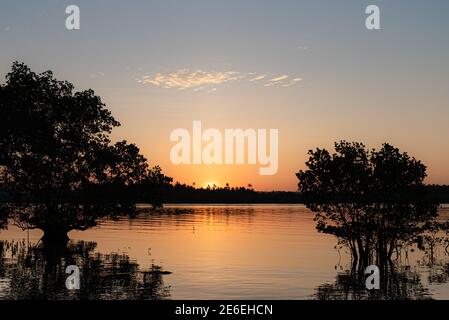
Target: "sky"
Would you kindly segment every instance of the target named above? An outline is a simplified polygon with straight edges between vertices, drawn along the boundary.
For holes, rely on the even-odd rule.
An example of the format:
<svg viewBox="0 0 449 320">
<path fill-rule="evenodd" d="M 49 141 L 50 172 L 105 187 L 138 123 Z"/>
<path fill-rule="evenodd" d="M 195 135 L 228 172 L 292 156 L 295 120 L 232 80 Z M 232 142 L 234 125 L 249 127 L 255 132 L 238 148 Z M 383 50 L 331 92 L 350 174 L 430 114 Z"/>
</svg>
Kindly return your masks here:
<svg viewBox="0 0 449 320">
<path fill-rule="evenodd" d="M 58 79 L 71 81 L 79 91 L 91 88 L 99 95 L 122 125 L 113 131 L 113 139 L 136 143 L 152 165 L 160 165 L 165 172 L 179 182 L 201 186 L 212 184 L 237 186 L 251 184 L 258 190 L 297 190 L 296 172 L 304 168 L 308 149 L 331 148 L 336 140 L 363 141 L 369 148 L 388 142 L 424 162 L 428 168 L 428 183 L 449 184 L 449 77 L 449 2 L 445 0 L 421 1 L 410 0 L 272 1 L 259 0 L 237 1 L 146 1 L 128 0 L 64 1 L 56 0 L 28 1 L 22 0 L 10 1 L 0 0 L 0 83 L 15 60 L 27 63 L 36 73 L 51 69 Z M 169 153 L 175 143 L 170 141 L 170 133 L 179 127 L 191 131 L 194 120 L 201 120 L 203 128 L 215 128 L 223 132 L 228 128 L 279 129 L 279 166 L 276 175 L 260 176 L 259 165 L 238 165 L 172 164 Z M 81 30 L 67 31 L 65 7 L 76 4 L 80 9 Z M 367 30 L 365 8 L 373 3 L 380 8 L 380 30 Z"/>
</svg>

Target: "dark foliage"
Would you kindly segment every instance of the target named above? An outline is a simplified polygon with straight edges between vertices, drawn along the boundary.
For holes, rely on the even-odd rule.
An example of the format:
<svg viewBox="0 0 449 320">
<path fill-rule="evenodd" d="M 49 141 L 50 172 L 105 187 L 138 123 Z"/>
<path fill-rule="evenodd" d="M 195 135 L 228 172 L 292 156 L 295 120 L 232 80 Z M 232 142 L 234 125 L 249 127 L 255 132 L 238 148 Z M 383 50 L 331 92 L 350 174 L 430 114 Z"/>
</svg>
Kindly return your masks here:
<svg viewBox="0 0 449 320">
<path fill-rule="evenodd" d="M 436 223 L 438 202 L 428 196 L 423 181 L 426 176 L 426 168 L 422 163 L 388 144 L 384 144 L 380 150 L 367 150 L 363 144 L 343 142 L 335 143 L 335 154 L 323 149 L 308 152 L 310 157 L 306 164 L 307 170 L 298 172 L 299 190 L 303 193 L 304 201 L 308 208 L 315 212 L 318 231 L 335 235 L 341 242 L 349 247 L 354 258 L 363 266 L 375 261 L 380 266 L 384 266 L 398 246 L 405 245 L 415 241 L 428 230 L 429 226 Z"/>
<path fill-rule="evenodd" d="M 159 167 L 149 168 L 147 161 L 140 153 L 137 146 L 123 141 L 112 144 L 109 137 L 111 130 L 119 125 L 99 97 L 91 90 L 75 92 L 72 84 L 66 81 L 57 81 L 50 71 L 39 74 L 32 72 L 25 64 L 15 62 L 6 78 L 6 83 L 0 87 L 0 183 L 10 200 L 7 204 L 3 204 L 2 212 L 6 213 L 24 228 L 38 228 L 45 231 L 44 238 L 53 239 L 66 238 L 67 232 L 73 229 L 84 230 L 95 225 L 95 221 L 100 217 L 134 213 L 134 203 L 137 197 L 144 197 L 156 206 L 161 204 L 160 200 L 152 196 L 160 186 L 170 183 L 171 179 L 163 175 Z"/>
</svg>

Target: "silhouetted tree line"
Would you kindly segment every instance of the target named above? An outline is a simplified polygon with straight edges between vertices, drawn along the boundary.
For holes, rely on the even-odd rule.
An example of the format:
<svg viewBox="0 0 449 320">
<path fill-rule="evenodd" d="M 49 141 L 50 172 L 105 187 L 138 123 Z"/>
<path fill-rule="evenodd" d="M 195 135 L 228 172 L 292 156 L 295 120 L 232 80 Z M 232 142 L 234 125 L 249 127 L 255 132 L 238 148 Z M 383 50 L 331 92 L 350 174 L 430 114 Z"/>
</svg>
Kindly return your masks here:
<svg viewBox="0 0 449 320">
<path fill-rule="evenodd" d="M 209 186 L 205 188 L 197 188 L 193 186 L 182 184 L 177 182 L 177 183 L 167 186 L 163 188 L 162 198 L 164 203 L 221 203 L 225 204 L 262 203 L 301 203 L 302 199 L 298 192 L 285 192 L 279 191 L 265 192 L 255 191 L 250 185 L 247 187 L 232 187 L 227 184 L 225 187 L 213 186 Z"/>
<path fill-rule="evenodd" d="M 438 185 L 433 184 L 429 185 L 426 185 L 427 192 L 428 196 L 440 203 L 449 203 L 449 185 Z"/>
<path fill-rule="evenodd" d="M 240 187 L 222 187 L 214 186 L 207 188 L 197 188 L 194 186 L 178 183 L 167 185 L 160 189 L 160 198 L 163 203 L 210 203 L 241 204 L 245 203 L 250 204 L 258 204 L 256 203 L 266 204 L 270 203 L 275 204 L 305 204 L 303 193 L 299 192 L 283 191 L 256 191 L 252 188 Z M 449 186 L 441 185 L 423 185 L 421 191 L 429 201 L 435 201 L 439 203 L 449 203 Z M 345 200 L 341 196 L 340 201 Z M 142 198 L 142 202 L 145 202 L 145 198 Z M 372 200 L 375 200 L 372 194 Z"/>
<path fill-rule="evenodd" d="M 165 203 L 196 203 L 255 204 L 259 203 L 264 204 L 304 204 L 304 199 L 301 192 L 281 191 L 256 191 L 252 189 L 244 187 L 232 187 L 228 189 L 223 187 L 199 188 L 185 184 L 168 182 L 163 186 L 158 185 L 150 186 L 143 184 L 133 186 L 127 189 L 121 188 L 113 189 L 105 186 L 76 196 L 72 195 L 73 198 L 93 199 L 96 203 L 101 198 L 106 204 L 111 195 L 118 194 L 122 198 L 128 194 L 129 202 L 146 203 L 158 203 L 154 207 L 159 207 Z M 427 197 L 434 199 L 440 203 L 449 203 L 449 186 L 445 185 L 425 185 Z M 9 202 L 13 199 L 5 192 L 0 192 L 0 202 Z M 0 225 L 2 225 L 2 216 L 0 212 Z M 66 198 L 71 199 L 67 194 Z"/>
</svg>

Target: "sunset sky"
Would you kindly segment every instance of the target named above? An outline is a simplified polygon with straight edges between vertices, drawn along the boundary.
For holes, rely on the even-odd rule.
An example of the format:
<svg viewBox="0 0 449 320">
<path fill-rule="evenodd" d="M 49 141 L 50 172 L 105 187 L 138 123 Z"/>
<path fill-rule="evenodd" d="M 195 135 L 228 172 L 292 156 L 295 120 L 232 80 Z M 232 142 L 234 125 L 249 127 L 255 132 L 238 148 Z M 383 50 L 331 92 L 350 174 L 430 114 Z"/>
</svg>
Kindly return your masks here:
<svg viewBox="0 0 449 320">
<path fill-rule="evenodd" d="M 449 183 L 449 1 L 379 1 L 316 1 L 240 1 L 113 1 L 109 0 L 83 1 L 2 1 L 0 5 L 0 75 L 1 83 L 15 60 L 25 62 L 36 72 L 53 70 L 57 79 L 73 82 L 78 90 L 93 88 L 123 126 L 114 130 L 113 138 L 136 143 L 152 165 L 159 164 L 166 174 L 183 183 L 200 185 L 229 183 L 234 186 L 252 184 L 257 190 L 297 190 L 297 180 L 294 173 L 304 168 L 308 150 L 317 147 L 331 147 L 334 141 L 344 139 L 364 142 L 368 147 L 378 147 L 384 142 L 389 142 L 423 161 L 428 167 L 428 183 Z M 193 120 L 201 120 L 204 128 L 250 128 L 279 129 L 279 170 L 275 176 L 259 176 L 259 165 L 173 165 L 170 160 L 170 132 L 179 127 L 191 131 Z M 374 3 L 381 8 L 381 30 L 370 31 L 365 28 L 365 7 Z M 81 29 L 75 32 L 65 29 L 66 5 L 79 5 L 81 13 Z"/>
</svg>

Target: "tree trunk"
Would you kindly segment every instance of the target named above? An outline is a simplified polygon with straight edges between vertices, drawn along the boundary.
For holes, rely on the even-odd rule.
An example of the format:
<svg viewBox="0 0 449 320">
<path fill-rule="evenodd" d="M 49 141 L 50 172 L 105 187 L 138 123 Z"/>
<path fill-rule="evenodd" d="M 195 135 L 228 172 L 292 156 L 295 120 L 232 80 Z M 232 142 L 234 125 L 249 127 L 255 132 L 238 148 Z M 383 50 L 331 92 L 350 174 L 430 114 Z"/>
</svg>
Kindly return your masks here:
<svg viewBox="0 0 449 320">
<path fill-rule="evenodd" d="M 63 217 L 58 210 L 58 206 L 54 204 L 49 203 L 45 206 L 47 206 L 47 218 L 45 222 L 41 227 L 44 233 L 42 240 L 45 243 L 52 243 L 65 244 L 68 242 L 69 238 L 67 234 L 69 230 L 66 225 Z"/>
<path fill-rule="evenodd" d="M 60 243 L 60 244 L 68 242 L 69 238 L 67 234 L 67 230 L 62 228 L 56 228 L 43 228 L 44 234 L 41 240 L 45 243 Z"/>
</svg>

